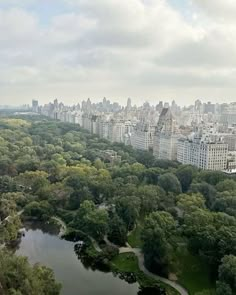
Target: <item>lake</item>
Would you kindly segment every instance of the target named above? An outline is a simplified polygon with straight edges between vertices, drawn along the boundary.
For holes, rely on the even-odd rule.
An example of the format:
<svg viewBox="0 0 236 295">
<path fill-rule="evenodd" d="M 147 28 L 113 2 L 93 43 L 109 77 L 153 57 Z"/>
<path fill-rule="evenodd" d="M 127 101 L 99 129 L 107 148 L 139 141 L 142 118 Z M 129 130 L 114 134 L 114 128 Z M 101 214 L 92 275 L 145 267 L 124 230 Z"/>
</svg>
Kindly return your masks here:
<svg viewBox="0 0 236 295">
<path fill-rule="evenodd" d="M 86 269 L 76 255 L 74 251 L 74 243 L 60 239 L 57 235 L 55 228 L 35 223 L 36 224 L 26 226 L 25 236 L 22 236 L 21 240 L 16 250 L 16 254 L 19 255 L 27 256 L 31 264 L 38 263 L 38 262 L 53 269 L 56 278 L 58 282 L 62 283 L 63 286 L 61 294 L 66 295 L 104 295 L 108 294 L 117 295 L 137 295 L 139 288 L 138 283 L 128 284 L 127 282 L 116 277 L 111 273 L 104 273 L 100 271 L 94 271 L 90 269 Z"/>
</svg>

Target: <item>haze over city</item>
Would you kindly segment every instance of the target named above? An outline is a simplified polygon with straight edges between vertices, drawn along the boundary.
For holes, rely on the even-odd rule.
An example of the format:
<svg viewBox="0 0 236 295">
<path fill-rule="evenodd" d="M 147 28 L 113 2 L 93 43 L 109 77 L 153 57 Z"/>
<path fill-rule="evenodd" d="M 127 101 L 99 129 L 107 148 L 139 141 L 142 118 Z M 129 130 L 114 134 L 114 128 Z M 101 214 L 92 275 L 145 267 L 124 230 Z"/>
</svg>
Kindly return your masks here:
<svg viewBox="0 0 236 295">
<path fill-rule="evenodd" d="M 179 105 L 186 105 L 192 103 L 197 99 L 221 103 L 235 101 L 236 33 L 236 2 L 232 0 L 181 0 L 101 0 L 97 1 L 73 0 L 42 0 L 10 1 L 0 0 L 0 28 L 1 32 L 0 43 L 0 104 L 27 104 L 34 98 L 46 103 L 50 99 L 58 98 L 66 104 L 73 104 L 89 97 L 95 101 L 99 101 L 105 96 L 114 101 L 125 104 L 128 96 L 132 98 L 133 103 L 140 104 L 147 100 L 151 103 L 157 103 L 158 100 L 170 101 L 174 98 Z"/>
</svg>

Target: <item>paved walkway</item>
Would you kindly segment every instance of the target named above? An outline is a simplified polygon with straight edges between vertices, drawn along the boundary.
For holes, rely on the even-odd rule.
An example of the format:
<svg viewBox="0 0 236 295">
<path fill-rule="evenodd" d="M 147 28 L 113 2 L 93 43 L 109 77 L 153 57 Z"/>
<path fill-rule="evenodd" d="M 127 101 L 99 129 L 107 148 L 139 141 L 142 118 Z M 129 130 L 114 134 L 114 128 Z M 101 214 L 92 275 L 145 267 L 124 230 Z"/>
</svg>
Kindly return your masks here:
<svg viewBox="0 0 236 295">
<path fill-rule="evenodd" d="M 129 246 L 130 247 L 121 247 L 119 248 L 119 252 L 120 254 L 125 253 L 134 253 L 138 259 L 138 262 L 140 270 L 147 275 L 152 278 L 162 282 L 165 284 L 170 286 L 178 292 L 179 294 L 184 295 L 189 295 L 188 291 L 183 287 L 177 283 L 166 278 L 162 277 L 150 272 L 145 266 L 144 260 L 144 256 L 140 248 L 133 248 Z M 113 246 L 118 247 L 112 243 L 105 237 L 104 239 L 107 244 Z"/>
<path fill-rule="evenodd" d="M 60 231 L 58 235 L 60 237 L 62 237 L 66 232 L 67 227 L 64 221 L 60 218 L 56 216 L 53 216 L 51 219 L 55 220 L 58 224 L 60 227 Z"/>
<path fill-rule="evenodd" d="M 66 233 L 67 227 L 66 223 L 60 218 L 57 216 L 53 216 L 52 219 L 56 221 L 60 227 L 60 231 L 58 235 L 60 238 Z M 89 237 L 94 247 L 97 252 L 102 252 L 102 250 L 98 244 L 95 239 L 90 236 Z"/>
</svg>

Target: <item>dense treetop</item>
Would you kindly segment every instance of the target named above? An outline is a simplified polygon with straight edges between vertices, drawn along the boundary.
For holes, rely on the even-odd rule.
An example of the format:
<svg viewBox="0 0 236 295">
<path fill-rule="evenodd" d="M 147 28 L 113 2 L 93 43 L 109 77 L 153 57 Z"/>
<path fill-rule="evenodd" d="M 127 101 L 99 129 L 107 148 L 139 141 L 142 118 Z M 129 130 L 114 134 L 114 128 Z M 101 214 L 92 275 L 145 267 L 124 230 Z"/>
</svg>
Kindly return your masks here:
<svg viewBox="0 0 236 295">
<path fill-rule="evenodd" d="M 227 176 L 221 172 L 200 171 L 194 167 L 182 165 L 174 162 L 155 160 L 149 152 L 135 151 L 132 147 L 109 142 L 88 133 L 78 126 L 36 117 L 16 117 L 0 118 L 0 219 L 1 243 L 7 243 L 15 239 L 21 222 L 17 212 L 24 210 L 23 217 L 35 217 L 41 220 L 48 220 L 55 215 L 61 217 L 71 230 L 79 230 L 98 240 L 102 240 L 106 234 L 112 242 L 123 246 L 127 240 L 127 233 L 142 222 L 142 232 L 141 236 L 146 265 L 152 270 L 167 275 L 173 260 L 173 254 L 179 240 L 184 241 L 190 252 L 205 260 L 212 270 L 212 275 L 217 283 L 217 294 L 236 294 L 236 272 L 234 262 L 236 255 L 236 178 Z M 22 260 L 23 268 L 22 273 L 31 276 L 36 270 L 40 272 L 42 281 L 36 276 L 37 283 L 32 277 L 31 289 L 38 284 L 46 284 L 44 272 L 49 272 L 42 268 L 25 269 L 25 261 Z M 121 156 L 122 162 L 113 165 L 103 158 L 103 151 L 109 149 L 116 151 Z M 6 289 L 7 273 L 0 267 L 0 281 Z M 0 263 L 8 263 L 0 252 Z M 19 294 L 9 290 L 8 294 Z M 41 294 L 58 294 L 48 292 Z M 9 264 L 14 262 L 9 260 Z"/>
</svg>

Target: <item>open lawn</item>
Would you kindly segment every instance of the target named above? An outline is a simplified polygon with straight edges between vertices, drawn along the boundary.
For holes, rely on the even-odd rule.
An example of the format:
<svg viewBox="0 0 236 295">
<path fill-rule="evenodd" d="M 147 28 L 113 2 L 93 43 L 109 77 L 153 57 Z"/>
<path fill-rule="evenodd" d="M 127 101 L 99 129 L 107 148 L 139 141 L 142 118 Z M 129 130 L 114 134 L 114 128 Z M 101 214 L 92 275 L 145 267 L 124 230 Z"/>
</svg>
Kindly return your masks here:
<svg viewBox="0 0 236 295">
<path fill-rule="evenodd" d="M 176 291 L 170 287 L 154 279 L 149 277 L 139 270 L 138 261 L 138 260 L 134 253 L 122 253 L 124 254 L 119 254 L 119 255 L 112 259 L 111 263 L 114 270 L 122 272 L 131 272 L 135 274 L 140 285 L 140 286 L 145 287 L 151 287 L 156 285 L 157 284 L 161 287 L 166 289 L 167 295 L 179 295 L 177 291 Z"/>
<path fill-rule="evenodd" d="M 174 272 L 176 273 L 178 278 L 178 282 L 188 290 L 190 295 L 196 295 L 194 294 L 203 290 L 211 290 L 213 295 L 215 294 L 215 289 L 214 280 L 211 280 L 210 270 L 208 266 L 200 257 L 191 255 L 185 246 L 178 248 L 175 254 Z"/>
<path fill-rule="evenodd" d="M 141 248 L 142 246 L 141 235 L 142 227 L 139 223 L 134 230 L 128 235 L 128 242 L 131 247 L 136 248 Z"/>
<path fill-rule="evenodd" d="M 124 254 L 120 254 L 114 258 L 113 257 L 112 263 L 115 267 L 118 270 L 122 272 L 132 272 L 136 273 L 139 272 L 138 261 L 137 257 L 132 253 L 122 253 Z"/>
</svg>

